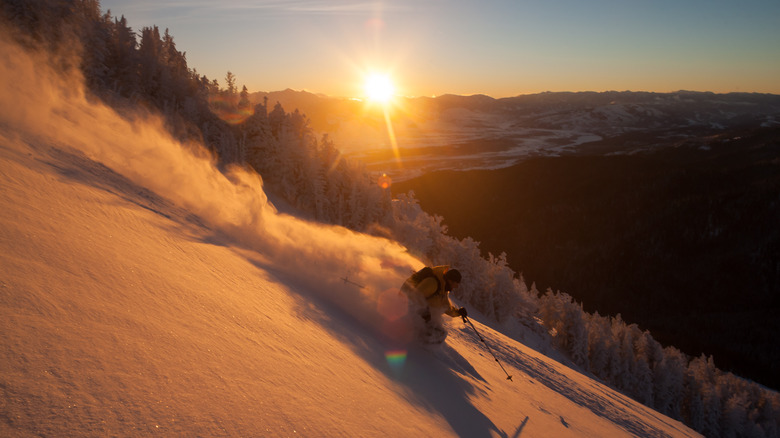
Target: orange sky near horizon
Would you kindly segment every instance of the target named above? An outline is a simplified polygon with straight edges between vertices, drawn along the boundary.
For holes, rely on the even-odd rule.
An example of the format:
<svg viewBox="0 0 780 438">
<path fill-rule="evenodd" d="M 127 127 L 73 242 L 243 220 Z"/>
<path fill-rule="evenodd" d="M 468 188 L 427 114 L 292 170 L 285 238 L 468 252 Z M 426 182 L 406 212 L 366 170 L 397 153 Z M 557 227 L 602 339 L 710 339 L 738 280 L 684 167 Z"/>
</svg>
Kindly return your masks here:
<svg viewBox="0 0 780 438">
<path fill-rule="evenodd" d="M 769 0 L 748 0 L 738 3 L 724 0 L 676 2 L 669 0 L 642 3 L 605 0 L 590 2 L 563 0 L 557 2 L 497 0 L 488 4 L 476 0 L 384 1 L 310 0 L 268 1 L 230 0 L 222 2 L 187 0 L 169 4 L 165 2 L 103 0 L 100 5 L 114 16 L 124 15 L 135 31 L 153 25 L 170 29 L 179 50 L 186 52 L 189 67 L 223 84 L 227 70 L 251 91 L 276 91 L 288 88 L 341 97 L 365 97 L 365 76 L 375 71 L 390 76 L 398 95 L 419 96 L 484 94 L 498 98 L 549 91 L 671 91 L 754 92 L 780 94 L 780 2 Z"/>
</svg>

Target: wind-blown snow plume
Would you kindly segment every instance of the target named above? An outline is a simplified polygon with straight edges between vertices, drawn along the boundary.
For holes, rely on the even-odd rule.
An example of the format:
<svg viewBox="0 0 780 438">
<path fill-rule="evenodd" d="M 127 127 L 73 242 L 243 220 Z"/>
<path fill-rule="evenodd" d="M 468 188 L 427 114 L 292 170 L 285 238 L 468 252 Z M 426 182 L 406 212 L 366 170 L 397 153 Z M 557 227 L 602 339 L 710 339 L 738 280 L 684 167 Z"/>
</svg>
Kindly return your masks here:
<svg viewBox="0 0 780 438">
<path fill-rule="evenodd" d="M 385 313 L 397 318 L 403 305 L 398 294 L 398 287 L 408 272 L 422 264 L 406 252 L 405 248 L 391 241 L 353 232 L 344 228 L 317 224 L 279 213 L 268 200 L 258 174 L 236 166 L 222 172 L 201 145 L 179 143 L 166 132 L 160 119 L 145 117 L 133 120 L 120 116 L 111 108 L 88 97 L 78 72 L 58 73 L 42 55 L 28 53 L 4 38 L 0 46 L 0 74 L 4 78 L 0 104 L 0 123 L 11 125 L 29 140 L 41 139 L 66 149 L 75 149 L 131 180 L 197 215 L 212 228 L 224 244 L 253 252 L 254 262 L 278 274 L 288 276 L 308 290 L 316 291 L 358 319 L 379 329 L 387 319 L 380 316 Z"/>
</svg>

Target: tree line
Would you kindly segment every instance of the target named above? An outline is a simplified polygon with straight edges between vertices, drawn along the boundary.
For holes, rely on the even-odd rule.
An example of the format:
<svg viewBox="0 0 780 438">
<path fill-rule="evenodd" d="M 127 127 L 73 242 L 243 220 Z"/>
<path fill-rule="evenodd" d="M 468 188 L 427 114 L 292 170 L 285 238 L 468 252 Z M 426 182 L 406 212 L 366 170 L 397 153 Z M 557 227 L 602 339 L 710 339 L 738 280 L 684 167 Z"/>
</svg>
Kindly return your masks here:
<svg viewBox="0 0 780 438">
<path fill-rule="evenodd" d="M 233 74 L 226 75 L 226 87 L 188 67 L 185 53 L 178 50 L 170 34 L 152 25 L 134 33 L 124 18 L 101 12 L 98 0 L 3 0 L 1 19 L 21 32 L 13 33 L 19 44 L 60 53 L 72 52 L 73 43 L 78 41 L 79 57 L 62 56 L 62 67 L 80 69 L 91 92 L 131 118 L 138 107 L 163 116 L 171 133 L 180 140 L 202 142 L 215 156 L 220 165 L 240 163 L 252 167 L 262 176 L 267 188 L 303 213 L 315 220 L 397 240 L 422 259 L 434 264 L 450 264 L 459 267 L 465 278 L 455 298 L 505 327 L 515 326 L 542 339 L 568 356 L 576 366 L 641 402 L 683 422 L 708 436 L 780 437 L 780 394 L 716 368 L 711 357 L 689 358 L 673 347 L 662 348 L 649 333 L 617 317 L 608 318 L 588 313 L 567 294 L 548 291 L 542 295 L 509 267 L 505 254 L 483 256 L 478 242 L 470 238 L 456 239 L 448 234 L 442 217 L 425 213 L 412 192 L 392 197 L 388 188 L 356 161 L 346 159 L 327 136 L 316 137 L 305 116 L 297 111 L 287 112 L 278 103 L 270 109 L 267 101 L 251 106 L 244 87 L 239 94 Z"/>
</svg>

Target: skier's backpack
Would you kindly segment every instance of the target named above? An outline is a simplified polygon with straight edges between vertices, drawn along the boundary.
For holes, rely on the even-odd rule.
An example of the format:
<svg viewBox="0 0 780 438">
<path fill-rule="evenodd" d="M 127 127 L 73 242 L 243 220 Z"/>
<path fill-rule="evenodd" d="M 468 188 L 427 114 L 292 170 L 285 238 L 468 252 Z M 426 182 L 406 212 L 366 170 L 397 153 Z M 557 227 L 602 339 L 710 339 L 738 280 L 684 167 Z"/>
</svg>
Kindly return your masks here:
<svg viewBox="0 0 780 438">
<path fill-rule="evenodd" d="M 435 295 L 440 291 L 441 287 L 441 283 L 439 279 L 435 274 L 431 267 L 426 266 L 413 274 L 412 275 L 409 280 L 409 282 L 414 288 L 427 278 L 432 277 L 436 279 L 438 286 L 437 291 L 433 294 L 428 297 Z"/>
</svg>

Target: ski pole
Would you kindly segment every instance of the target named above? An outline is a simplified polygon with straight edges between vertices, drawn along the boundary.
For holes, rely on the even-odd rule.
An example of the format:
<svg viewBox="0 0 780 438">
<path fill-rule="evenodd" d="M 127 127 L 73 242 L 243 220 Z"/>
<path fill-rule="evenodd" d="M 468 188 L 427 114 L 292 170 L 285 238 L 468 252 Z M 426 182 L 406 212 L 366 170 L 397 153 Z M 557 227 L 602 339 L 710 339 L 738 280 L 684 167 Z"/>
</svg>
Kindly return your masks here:
<svg viewBox="0 0 780 438">
<path fill-rule="evenodd" d="M 485 340 L 479 333 L 473 323 L 466 316 L 462 316 L 464 323 L 468 323 L 472 328 L 477 336 L 499 365 L 504 373 L 507 375 L 507 380 L 513 381 L 512 378 L 505 369 Z"/>
</svg>

